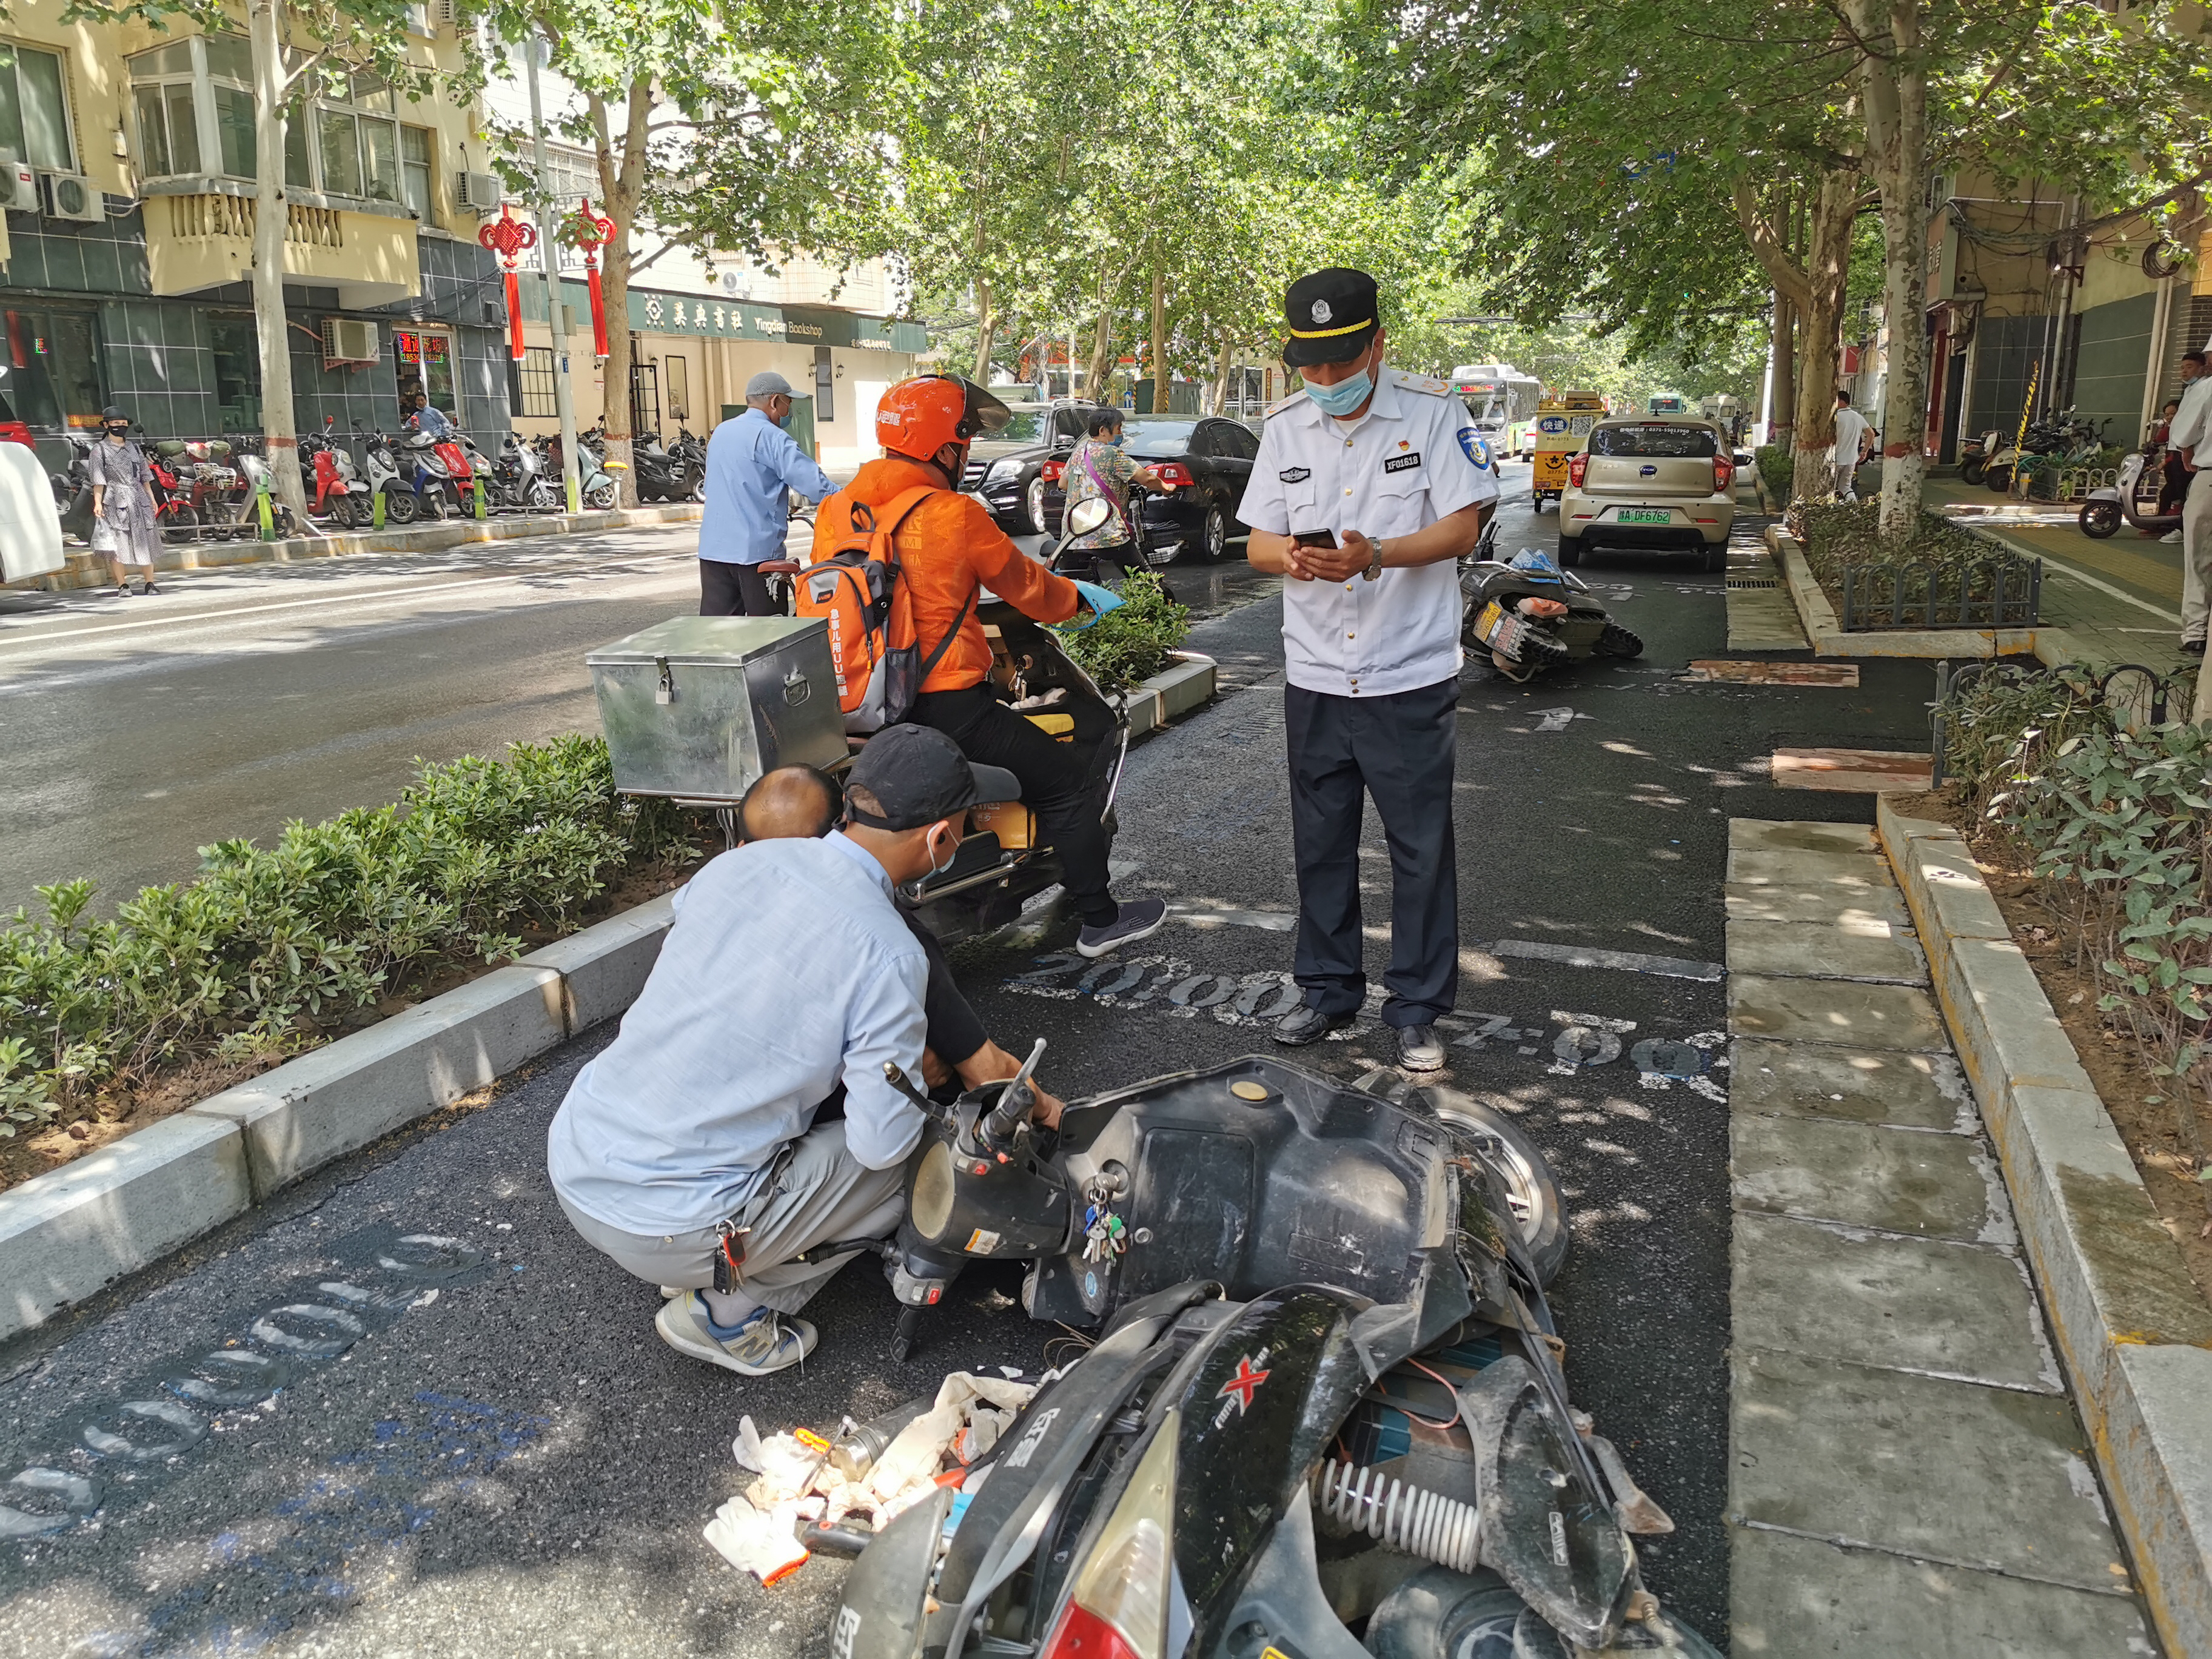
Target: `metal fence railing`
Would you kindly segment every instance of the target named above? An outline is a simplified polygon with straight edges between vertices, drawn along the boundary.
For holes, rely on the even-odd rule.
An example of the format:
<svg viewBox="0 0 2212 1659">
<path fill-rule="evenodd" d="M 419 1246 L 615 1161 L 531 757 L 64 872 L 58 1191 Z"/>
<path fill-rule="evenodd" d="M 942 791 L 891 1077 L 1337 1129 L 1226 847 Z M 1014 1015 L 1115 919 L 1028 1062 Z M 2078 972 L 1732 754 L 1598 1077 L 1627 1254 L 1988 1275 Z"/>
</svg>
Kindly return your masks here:
<svg viewBox="0 0 2212 1659">
<path fill-rule="evenodd" d="M 2192 707 L 2198 670 L 2193 665 L 2166 674 L 2141 664 L 2124 664 L 2110 668 L 2092 681 L 2097 702 L 2124 711 L 2124 724 L 2131 728 L 2186 717 Z M 2040 663 L 1991 659 L 1972 661 L 1954 669 L 1948 659 L 1936 664 L 1936 696 L 1930 708 L 1932 765 L 1929 787 L 1941 788 L 1946 779 L 1947 708 L 1965 688 L 1991 672 L 2020 682 L 2060 672 L 2088 675 L 2087 665 L 2074 664 L 2049 668 Z"/>
<path fill-rule="evenodd" d="M 1841 574 L 1841 628 L 1845 631 L 1954 628 L 1988 629 L 2030 628 L 2039 624 L 2042 561 L 2006 554 L 1979 559 L 1951 562 L 1903 561 L 1844 565 Z"/>
</svg>

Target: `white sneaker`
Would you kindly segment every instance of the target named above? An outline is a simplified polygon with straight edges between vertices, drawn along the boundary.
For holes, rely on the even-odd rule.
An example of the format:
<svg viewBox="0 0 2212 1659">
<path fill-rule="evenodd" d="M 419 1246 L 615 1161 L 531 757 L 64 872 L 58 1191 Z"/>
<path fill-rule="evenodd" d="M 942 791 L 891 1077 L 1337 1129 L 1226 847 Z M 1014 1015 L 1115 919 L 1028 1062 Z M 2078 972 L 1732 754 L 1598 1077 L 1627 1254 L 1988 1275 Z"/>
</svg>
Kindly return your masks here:
<svg viewBox="0 0 2212 1659">
<path fill-rule="evenodd" d="M 653 1321 L 657 1334 L 676 1351 L 747 1376 L 766 1376 L 799 1364 L 816 1346 L 818 1334 L 811 1322 L 759 1307 L 730 1336 L 720 1336 L 713 1328 L 702 1294 L 693 1291 L 665 1303 Z"/>
<path fill-rule="evenodd" d="M 2179 544 L 2183 540 L 2182 532 L 2178 529 L 2168 532 L 2160 538 L 2164 544 Z"/>
</svg>

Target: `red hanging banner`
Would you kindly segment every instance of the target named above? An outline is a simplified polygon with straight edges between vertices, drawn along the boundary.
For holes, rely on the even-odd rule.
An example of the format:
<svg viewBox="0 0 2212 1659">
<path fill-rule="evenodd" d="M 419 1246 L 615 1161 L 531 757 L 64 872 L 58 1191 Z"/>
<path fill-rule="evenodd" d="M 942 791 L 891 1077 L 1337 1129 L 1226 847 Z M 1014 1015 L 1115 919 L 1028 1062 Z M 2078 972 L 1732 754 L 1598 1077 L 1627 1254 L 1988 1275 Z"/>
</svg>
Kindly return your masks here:
<svg viewBox="0 0 2212 1659">
<path fill-rule="evenodd" d="M 501 218 L 483 224 L 479 232 L 479 244 L 500 255 L 503 269 L 512 359 L 520 362 L 525 358 L 526 349 L 517 267 L 518 254 L 537 245 L 538 233 L 532 223 L 514 218 L 512 204 L 502 204 Z"/>
<path fill-rule="evenodd" d="M 609 354 L 608 336 L 598 256 L 599 249 L 612 240 L 617 230 L 612 220 L 592 213 L 587 198 L 583 199 L 573 224 L 572 238 L 584 257 L 592 321 L 595 357 L 605 359 Z"/>
</svg>

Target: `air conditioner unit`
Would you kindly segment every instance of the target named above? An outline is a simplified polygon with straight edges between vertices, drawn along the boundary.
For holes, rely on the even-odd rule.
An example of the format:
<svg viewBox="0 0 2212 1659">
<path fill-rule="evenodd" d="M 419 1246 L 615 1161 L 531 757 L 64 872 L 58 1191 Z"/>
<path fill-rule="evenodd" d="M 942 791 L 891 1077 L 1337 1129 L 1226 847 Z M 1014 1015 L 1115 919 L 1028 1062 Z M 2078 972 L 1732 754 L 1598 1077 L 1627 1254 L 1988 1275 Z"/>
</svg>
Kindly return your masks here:
<svg viewBox="0 0 2212 1659">
<path fill-rule="evenodd" d="M 429 13 L 433 22 L 450 27 L 458 27 L 458 11 L 457 0 L 431 0 Z"/>
<path fill-rule="evenodd" d="M 751 298 L 751 289 L 750 281 L 744 274 L 732 269 L 720 272 L 719 278 L 720 288 L 726 296 L 741 301 Z"/>
<path fill-rule="evenodd" d="M 497 214 L 501 204 L 503 191 L 498 175 L 486 172 L 464 172 L 455 175 L 454 186 L 457 203 L 462 209 L 485 214 Z"/>
<path fill-rule="evenodd" d="M 382 356 L 379 325 L 372 320 L 327 317 L 323 326 L 325 363 L 363 363 L 376 362 Z"/>
<path fill-rule="evenodd" d="M 41 201 L 36 173 L 28 163 L 12 161 L 0 161 L 0 210 L 36 213 L 41 210 Z"/>
<path fill-rule="evenodd" d="M 107 215 L 102 193 L 89 179 L 78 175 L 55 173 L 46 174 L 51 198 L 50 216 L 65 220 L 88 222 L 103 222 Z"/>
</svg>

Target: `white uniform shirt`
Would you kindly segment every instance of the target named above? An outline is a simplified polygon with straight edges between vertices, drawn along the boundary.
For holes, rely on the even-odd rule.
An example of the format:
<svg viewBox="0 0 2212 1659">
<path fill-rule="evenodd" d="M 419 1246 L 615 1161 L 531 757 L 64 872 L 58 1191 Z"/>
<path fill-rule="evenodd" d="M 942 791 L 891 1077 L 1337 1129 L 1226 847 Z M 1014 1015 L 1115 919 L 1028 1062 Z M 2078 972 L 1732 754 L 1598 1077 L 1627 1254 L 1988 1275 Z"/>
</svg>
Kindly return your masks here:
<svg viewBox="0 0 2212 1659">
<path fill-rule="evenodd" d="M 2176 452 L 2187 446 L 2201 450 L 2212 447 L 2212 375 L 2203 375 L 2184 388 L 2174 419 L 2169 428 L 2168 446 Z M 2202 467 L 2205 459 L 2193 457 Z"/>
<path fill-rule="evenodd" d="M 1373 539 L 1406 536 L 1470 505 L 1497 499 L 1499 490 L 1490 471 L 1474 459 L 1477 430 L 1465 407 L 1442 380 L 1385 368 L 1366 417 L 1347 430 L 1300 392 L 1271 409 L 1238 517 L 1249 527 L 1283 535 L 1356 530 Z M 1344 583 L 1285 580 L 1284 632 L 1288 683 L 1304 690 L 1346 696 L 1392 695 L 1455 678 L 1462 666 L 1462 600 L 1455 560 L 1446 559 L 1423 567 L 1385 568 L 1373 582 L 1357 574 Z"/>
</svg>

